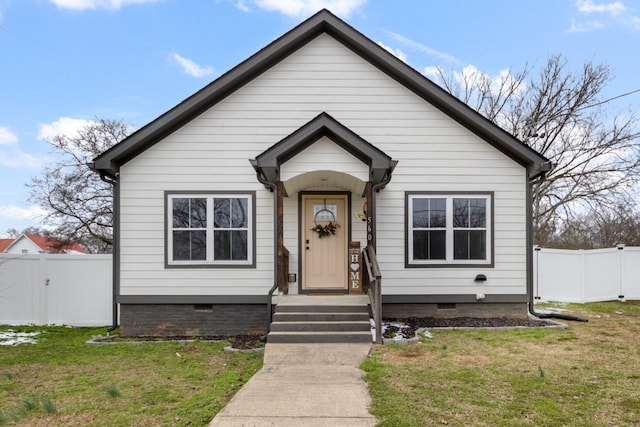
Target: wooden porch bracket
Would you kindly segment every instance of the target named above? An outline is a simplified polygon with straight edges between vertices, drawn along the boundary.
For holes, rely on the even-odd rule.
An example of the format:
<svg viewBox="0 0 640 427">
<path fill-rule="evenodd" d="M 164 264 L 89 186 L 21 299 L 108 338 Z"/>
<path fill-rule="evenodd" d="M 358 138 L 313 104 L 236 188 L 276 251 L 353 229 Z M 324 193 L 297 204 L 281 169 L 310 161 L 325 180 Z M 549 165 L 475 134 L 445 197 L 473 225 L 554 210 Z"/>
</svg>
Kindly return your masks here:
<svg viewBox="0 0 640 427">
<path fill-rule="evenodd" d="M 367 206 L 365 215 L 366 219 L 367 235 L 367 246 L 371 246 L 375 248 L 375 228 L 374 213 L 375 207 L 373 197 L 373 185 L 372 181 L 368 181 L 365 186 L 366 208 Z"/>
</svg>

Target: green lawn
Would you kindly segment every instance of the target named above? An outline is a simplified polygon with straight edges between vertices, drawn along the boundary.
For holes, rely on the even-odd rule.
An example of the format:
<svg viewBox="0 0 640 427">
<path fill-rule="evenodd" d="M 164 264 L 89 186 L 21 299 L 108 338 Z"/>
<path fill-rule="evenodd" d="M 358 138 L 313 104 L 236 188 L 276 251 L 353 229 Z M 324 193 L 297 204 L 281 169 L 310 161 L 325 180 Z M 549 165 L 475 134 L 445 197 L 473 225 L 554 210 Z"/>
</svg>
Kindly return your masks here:
<svg viewBox="0 0 640 427">
<path fill-rule="evenodd" d="M 1 326 L 0 333 L 9 330 L 26 332 L 41 331 L 36 344 L 22 344 L 14 346 L 0 346 L 0 425 L 41 426 L 205 426 L 230 398 L 262 366 L 262 354 L 227 353 L 222 350 L 226 343 L 156 343 L 104 345 L 91 345 L 84 343 L 93 336 L 106 333 L 104 328 L 24 327 Z"/>
<path fill-rule="evenodd" d="M 640 302 L 562 305 L 569 313 L 588 318 L 588 323 L 569 322 L 569 329 L 543 329 L 450 331 L 431 330 L 433 337 L 418 344 L 406 346 L 376 346 L 363 366 L 373 400 L 371 411 L 383 426 L 640 426 Z M 37 426 L 205 426 L 239 388 L 262 366 L 262 354 L 224 353 L 222 343 L 163 343 L 88 345 L 84 341 L 105 332 L 105 328 L 5 327 L 0 329 L 28 332 L 41 331 L 36 343 L 0 347 L 0 425 Z"/>
<path fill-rule="evenodd" d="M 534 329 L 503 331 L 489 330 L 459 331 L 431 330 L 433 337 L 415 345 L 376 347 L 371 356 L 363 365 L 373 400 L 372 413 L 377 416 L 381 426 L 628 426 L 640 426 L 640 302 L 610 302 L 593 304 L 561 306 L 570 313 L 590 319 L 588 323 L 569 322 L 569 329 Z"/>
</svg>

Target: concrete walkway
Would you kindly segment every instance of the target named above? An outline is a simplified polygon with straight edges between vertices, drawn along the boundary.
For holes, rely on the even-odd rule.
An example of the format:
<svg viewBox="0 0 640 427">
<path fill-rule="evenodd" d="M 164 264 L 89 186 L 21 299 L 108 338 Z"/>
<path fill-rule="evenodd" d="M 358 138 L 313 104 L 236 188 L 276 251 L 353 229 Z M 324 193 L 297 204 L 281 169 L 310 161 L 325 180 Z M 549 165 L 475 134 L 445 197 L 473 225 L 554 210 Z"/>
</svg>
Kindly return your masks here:
<svg viewBox="0 0 640 427">
<path fill-rule="evenodd" d="M 210 423 L 210 427 L 221 426 L 375 426 L 376 420 L 368 411 L 371 401 L 366 385 L 363 380 L 364 372 L 357 367 L 366 359 L 372 344 L 282 344 L 268 343 L 265 348 L 264 365 L 241 389 Z"/>
</svg>

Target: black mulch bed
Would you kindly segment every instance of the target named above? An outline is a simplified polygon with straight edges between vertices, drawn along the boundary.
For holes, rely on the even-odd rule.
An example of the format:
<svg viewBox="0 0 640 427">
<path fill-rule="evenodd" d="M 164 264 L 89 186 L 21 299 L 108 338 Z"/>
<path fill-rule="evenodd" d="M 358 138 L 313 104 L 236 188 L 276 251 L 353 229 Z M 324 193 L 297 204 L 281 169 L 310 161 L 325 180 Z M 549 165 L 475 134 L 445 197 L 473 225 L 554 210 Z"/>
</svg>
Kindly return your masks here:
<svg viewBox="0 0 640 427">
<path fill-rule="evenodd" d="M 403 324 L 406 326 L 399 327 L 392 325 L 387 326 L 383 335 L 384 338 L 392 338 L 399 334 L 408 339 L 414 337 L 417 329 L 422 328 L 465 328 L 508 327 L 543 327 L 552 325 L 552 323 L 544 320 L 501 318 L 486 318 L 462 317 L 446 319 L 429 317 L 425 318 L 417 318 L 414 317 L 405 319 L 397 319 L 383 318 L 384 322 Z"/>
<path fill-rule="evenodd" d="M 230 343 L 231 347 L 238 349 L 254 349 L 264 347 L 264 342 L 260 341 L 261 335 L 247 335 L 225 336 L 220 335 L 210 336 L 188 336 L 150 337 L 146 336 L 134 337 L 122 337 L 117 335 L 107 337 L 103 337 L 99 339 L 94 339 L 94 341 L 103 343 L 132 342 L 136 343 L 143 342 L 166 342 L 171 341 L 175 342 L 186 341 L 225 341 Z"/>
<path fill-rule="evenodd" d="M 236 336 L 220 338 L 229 342 L 233 348 L 238 349 L 254 349 L 264 347 L 264 342 L 260 341 L 260 335 L 236 335 Z"/>
</svg>

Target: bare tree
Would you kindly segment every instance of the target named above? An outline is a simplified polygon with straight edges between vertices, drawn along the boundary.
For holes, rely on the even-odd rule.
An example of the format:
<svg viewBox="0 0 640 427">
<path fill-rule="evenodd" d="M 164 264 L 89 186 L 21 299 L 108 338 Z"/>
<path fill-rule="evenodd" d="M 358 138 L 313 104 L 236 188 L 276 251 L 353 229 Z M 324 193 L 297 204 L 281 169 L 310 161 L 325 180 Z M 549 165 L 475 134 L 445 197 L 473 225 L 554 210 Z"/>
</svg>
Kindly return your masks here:
<svg viewBox="0 0 640 427">
<path fill-rule="evenodd" d="M 21 231 L 15 228 L 10 228 L 6 230 L 5 234 L 9 236 L 10 238 L 14 239 L 18 237 L 23 234 L 31 234 L 46 237 L 54 237 L 51 231 L 43 228 L 33 226 L 25 228 Z"/>
<path fill-rule="evenodd" d="M 562 230 L 552 236 L 549 243 L 552 247 L 563 249 L 590 249 L 612 247 L 622 244 L 633 246 L 640 246 L 640 215 L 634 207 L 627 204 L 621 204 L 611 209 L 604 209 L 579 215 L 563 224 Z"/>
<path fill-rule="evenodd" d="M 536 77 L 530 78 L 532 72 L 528 65 L 523 72 L 503 72 L 496 80 L 474 69 L 467 69 L 460 73 L 447 74 L 440 69 L 438 80 L 443 87 L 495 123 L 522 140 L 552 161 L 555 166 L 542 183 L 533 189 L 534 231 L 536 244 L 547 245 L 562 228 L 564 223 L 589 211 L 604 211 L 634 198 L 634 188 L 640 177 L 640 133 L 638 116 L 632 113 L 608 115 L 604 107 L 606 101 L 601 98 L 603 90 L 612 79 L 609 67 L 586 62 L 579 71 L 570 70 L 564 57 L 557 55 L 549 58 Z"/>
<path fill-rule="evenodd" d="M 53 235 L 62 240 L 81 244 L 90 251 L 102 253 L 111 252 L 112 246 L 112 224 L 113 220 L 112 201 L 112 186 L 101 180 L 98 174 L 92 171 L 87 165 L 93 158 L 122 140 L 132 132 L 132 128 L 121 121 L 104 119 L 98 119 L 78 131 L 76 136 L 58 135 L 49 140 L 54 152 L 61 160 L 45 168 L 41 176 L 32 178 L 31 183 L 27 185 L 30 189 L 30 201 L 42 206 L 48 213 L 44 220 L 57 227 Z"/>
</svg>

